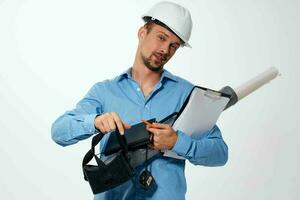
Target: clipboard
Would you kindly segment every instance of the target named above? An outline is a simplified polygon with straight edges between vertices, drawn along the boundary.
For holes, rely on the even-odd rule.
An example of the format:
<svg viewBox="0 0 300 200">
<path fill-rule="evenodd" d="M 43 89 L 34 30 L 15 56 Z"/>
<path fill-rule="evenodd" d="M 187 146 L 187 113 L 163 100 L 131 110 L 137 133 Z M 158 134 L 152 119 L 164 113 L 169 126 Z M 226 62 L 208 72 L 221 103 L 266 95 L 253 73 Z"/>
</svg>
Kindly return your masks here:
<svg viewBox="0 0 300 200">
<path fill-rule="evenodd" d="M 198 86 L 194 86 L 193 88 L 180 110 L 172 125 L 172 127 L 175 131 L 179 130 L 189 135 L 198 137 L 200 136 L 212 128 L 216 123 L 220 115 L 230 100 L 231 95 L 226 93 L 221 92 Z M 183 157 L 179 156 L 174 152 L 170 150 L 164 151 L 164 156 L 171 157 L 179 159 L 184 159 Z"/>
</svg>

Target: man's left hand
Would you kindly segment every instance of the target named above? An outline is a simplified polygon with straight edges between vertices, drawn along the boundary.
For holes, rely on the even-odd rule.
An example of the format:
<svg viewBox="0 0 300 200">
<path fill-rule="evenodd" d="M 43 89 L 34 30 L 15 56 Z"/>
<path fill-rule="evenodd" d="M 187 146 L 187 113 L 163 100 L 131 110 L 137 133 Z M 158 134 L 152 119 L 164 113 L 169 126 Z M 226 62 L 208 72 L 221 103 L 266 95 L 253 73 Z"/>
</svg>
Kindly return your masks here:
<svg viewBox="0 0 300 200">
<path fill-rule="evenodd" d="M 148 124 L 147 126 L 147 130 L 153 134 L 153 143 L 149 146 L 157 150 L 167 150 L 172 149 L 175 144 L 177 140 L 177 135 L 175 131 L 170 125 L 159 123 L 153 123 L 149 126 Z"/>
</svg>

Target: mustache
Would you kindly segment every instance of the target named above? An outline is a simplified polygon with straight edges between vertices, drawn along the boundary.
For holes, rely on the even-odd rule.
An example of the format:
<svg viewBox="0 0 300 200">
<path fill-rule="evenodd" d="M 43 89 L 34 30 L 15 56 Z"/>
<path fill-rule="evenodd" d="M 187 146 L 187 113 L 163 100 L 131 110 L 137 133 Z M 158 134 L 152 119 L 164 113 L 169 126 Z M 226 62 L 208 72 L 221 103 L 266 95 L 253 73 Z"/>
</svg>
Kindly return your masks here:
<svg viewBox="0 0 300 200">
<path fill-rule="evenodd" d="M 162 61 L 166 61 L 168 59 L 169 55 L 170 54 L 164 54 L 157 52 L 153 53 L 153 55 L 155 55 L 157 57 L 161 58 Z"/>
</svg>

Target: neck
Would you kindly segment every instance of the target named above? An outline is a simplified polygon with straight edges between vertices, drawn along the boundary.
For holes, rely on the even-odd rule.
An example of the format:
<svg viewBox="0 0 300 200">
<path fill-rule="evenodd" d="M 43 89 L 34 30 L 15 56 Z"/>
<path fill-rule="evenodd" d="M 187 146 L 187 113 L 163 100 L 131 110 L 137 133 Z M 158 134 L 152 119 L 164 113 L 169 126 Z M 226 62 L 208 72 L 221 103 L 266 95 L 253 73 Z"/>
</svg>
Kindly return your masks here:
<svg viewBox="0 0 300 200">
<path fill-rule="evenodd" d="M 134 64 L 133 65 L 131 71 L 132 77 L 139 85 L 145 95 L 148 95 L 159 81 L 161 76 L 161 72 L 154 72 L 147 68 L 144 64 L 141 58 L 140 59 L 138 55 L 136 55 Z"/>
</svg>

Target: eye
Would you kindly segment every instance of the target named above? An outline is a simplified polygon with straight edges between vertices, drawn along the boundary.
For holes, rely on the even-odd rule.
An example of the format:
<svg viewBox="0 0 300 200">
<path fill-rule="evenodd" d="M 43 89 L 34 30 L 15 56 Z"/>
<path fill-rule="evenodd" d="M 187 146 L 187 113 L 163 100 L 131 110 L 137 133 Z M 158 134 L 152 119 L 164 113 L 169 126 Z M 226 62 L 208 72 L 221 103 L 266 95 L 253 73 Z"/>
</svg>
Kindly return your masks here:
<svg viewBox="0 0 300 200">
<path fill-rule="evenodd" d="M 161 35 L 158 35 L 158 39 L 161 41 L 165 41 L 166 40 L 165 36 Z"/>
<path fill-rule="evenodd" d="M 172 48 L 175 50 L 176 50 L 180 47 L 179 46 L 178 44 L 172 44 L 171 47 Z"/>
</svg>

